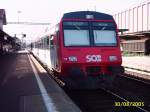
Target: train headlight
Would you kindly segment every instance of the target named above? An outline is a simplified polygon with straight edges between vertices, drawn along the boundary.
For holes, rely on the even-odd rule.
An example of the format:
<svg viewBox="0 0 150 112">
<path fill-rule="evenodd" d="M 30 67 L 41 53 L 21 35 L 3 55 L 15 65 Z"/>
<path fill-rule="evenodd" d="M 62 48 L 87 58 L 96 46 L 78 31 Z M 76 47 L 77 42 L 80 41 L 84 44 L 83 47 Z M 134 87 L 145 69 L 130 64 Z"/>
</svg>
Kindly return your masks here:
<svg viewBox="0 0 150 112">
<path fill-rule="evenodd" d="M 67 58 L 69 58 L 69 61 L 76 62 L 77 61 L 77 57 L 75 56 L 71 56 Z"/>
<path fill-rule="evenodd" d="M 109 60 L 112 61 L 117 61 L 117 56 L 109 56 Z"/>
</svg>

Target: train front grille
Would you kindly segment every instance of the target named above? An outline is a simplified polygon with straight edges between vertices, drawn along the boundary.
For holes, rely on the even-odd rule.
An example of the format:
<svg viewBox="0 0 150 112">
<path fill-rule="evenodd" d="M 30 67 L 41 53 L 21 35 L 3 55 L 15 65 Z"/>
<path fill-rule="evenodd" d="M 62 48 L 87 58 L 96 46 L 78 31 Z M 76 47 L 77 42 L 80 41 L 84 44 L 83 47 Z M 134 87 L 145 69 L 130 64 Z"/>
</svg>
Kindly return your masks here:
<svg viewBox="0 0 150 112">
<path fill-rule="evenodd" d="M 101 70 L 99 66 L 89 66 L 91 67 L 87 67 L 86 70 L 87 74 L 90 75 L 100 73 L 100 69 Z"/>
</svg>

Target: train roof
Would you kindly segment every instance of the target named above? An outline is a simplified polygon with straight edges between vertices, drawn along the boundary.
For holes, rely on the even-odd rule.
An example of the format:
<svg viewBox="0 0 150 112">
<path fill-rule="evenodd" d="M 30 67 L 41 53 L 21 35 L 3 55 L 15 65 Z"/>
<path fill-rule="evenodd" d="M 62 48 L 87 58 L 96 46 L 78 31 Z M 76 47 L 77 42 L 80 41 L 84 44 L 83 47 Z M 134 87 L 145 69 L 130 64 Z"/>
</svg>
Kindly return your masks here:
<svg viewBox="0 0 150 112">
<path fill-rule="evenodd" d="M 76 11 L 78 12 L 73 12 L 65 13 L 62 18 L 62 20 L 65 19 L 87 19 L 87 14 L 88 15 L 92 17 L 93 18 L 88 18 L 89 19 L 93 19 L 108 20 L 115 20 L 112 18 L 114 17 L 108 14 L 98 12 L 94 11 Z"/>
</svg>

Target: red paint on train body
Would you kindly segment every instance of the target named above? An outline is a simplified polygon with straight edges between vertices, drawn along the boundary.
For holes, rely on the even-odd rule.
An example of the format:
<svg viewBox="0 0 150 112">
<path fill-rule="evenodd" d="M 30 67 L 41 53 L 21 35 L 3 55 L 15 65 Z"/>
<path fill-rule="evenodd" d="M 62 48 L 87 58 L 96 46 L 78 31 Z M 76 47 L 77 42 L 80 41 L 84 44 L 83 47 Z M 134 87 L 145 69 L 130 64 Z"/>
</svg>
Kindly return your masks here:
<svg viewBox="0 0 150 112">
<path fill-rule="evenodd" d="M 110 17 L 107 18 L 108 15 L 103 15 L 108 19 L 106 20 L 105 21 L 105 17 L 101 19 L 99 18 L 94 18 L 94 16 L 95 12 L 90 12 L 88 11 L 83 13 L 86 15 L 84 16 L 89 15 L 90 19 L 84 18 L 85 19 L 78 17 L 79 18 L 74 17 L 75 13 L 67 13 L 69 14 L 71 18 L 67 17 L 63 17 L 59 24 L 58 29 L 52 37 L 51 35 L 51 40 L 54 45 L 52 49 L 51 56 L 54 58 L 50 59 L 53 61 L 52 64 L 53 69 L 58 72 L 61 76 L 75 75 L 78 73 L 80 73 L 85 76 L 97 76 L 103 74 L 111 74 L 115 71 L 123 71 L 121 66 L 122 60 L 120 48 L 120 40 L 119 40 L 117 27 L 115 21 Z M 74 72 L 75 70 L 80 72 Z M 79 15 L 80 11 L 77 15 Z M 82 16 L 83 12 L 81 12 Z M 98 14 L 100 13 L 95 13 Z"/>
</svg>

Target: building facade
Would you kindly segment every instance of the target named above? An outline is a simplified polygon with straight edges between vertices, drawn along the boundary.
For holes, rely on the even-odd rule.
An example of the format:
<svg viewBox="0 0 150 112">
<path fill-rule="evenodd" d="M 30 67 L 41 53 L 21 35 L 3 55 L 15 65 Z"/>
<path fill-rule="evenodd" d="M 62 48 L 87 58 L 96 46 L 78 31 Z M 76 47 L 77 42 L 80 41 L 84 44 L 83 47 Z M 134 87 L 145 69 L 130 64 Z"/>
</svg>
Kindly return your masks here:
<svg viewBox="0 0 150 112">
<path fill-rule="evenodd" d="M 0 9 L 0 30 L 3 30 L 3 25 L 6 25 L 6 17 L 5 10 L 4 9 Z"/>
</svg>

